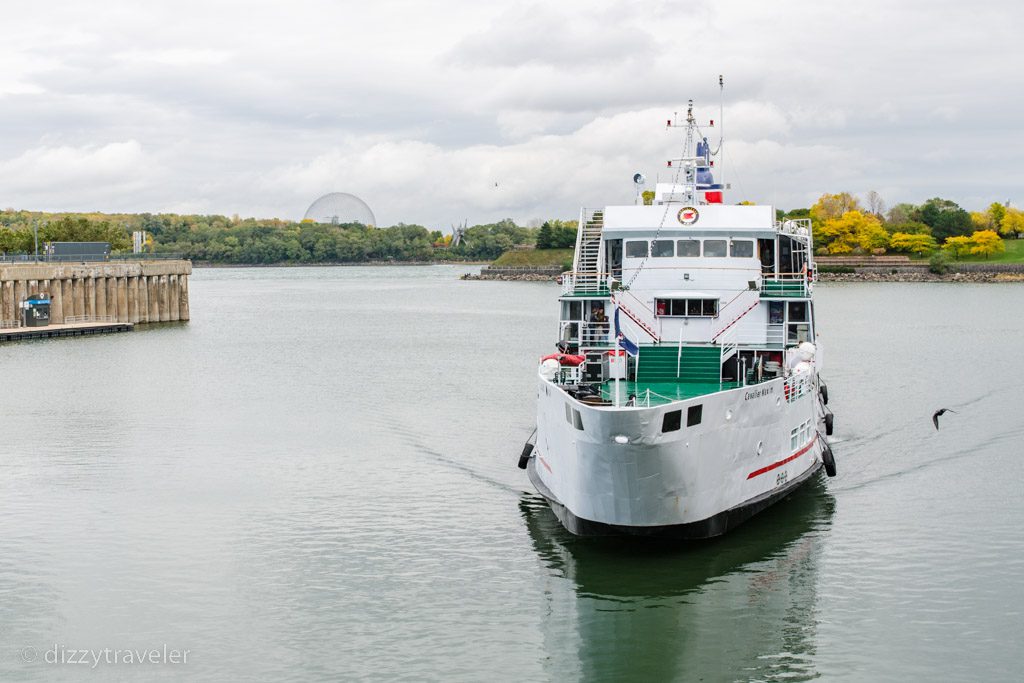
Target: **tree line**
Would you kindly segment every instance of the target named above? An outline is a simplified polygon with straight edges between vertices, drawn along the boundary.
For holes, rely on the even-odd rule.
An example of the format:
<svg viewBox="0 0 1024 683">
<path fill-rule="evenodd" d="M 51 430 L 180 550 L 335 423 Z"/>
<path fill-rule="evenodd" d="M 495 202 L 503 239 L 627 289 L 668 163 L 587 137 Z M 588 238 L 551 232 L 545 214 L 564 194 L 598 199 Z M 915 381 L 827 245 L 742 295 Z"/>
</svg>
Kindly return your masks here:
<svg viewBox="0 0 1024 683">
<path fill-rule="evenodd" d="M 1018 238 L 1024 231 L 1024 212 L 998 203 L 991 204 L 985 211 L 969 212 L 951 200 L 936 197 L 917 205 L 902 203 L 886 210 L 885 203 L 877 193 L 869 192 L 865 203 L 848 192 L 823 194 L 813 206 L 780 214 L 779 218 L 810 218 L 813 225 L 816 249 L 819 254 L 883 254 L 889 251 L 928 255 L 940 250 L 956 258 L 967 254 L 989 257 L 1006 249 L 1002 238 Z"/>
<path fill-rule="evenodd" d="M 452 246 L 450 235 L 418 225 L 401 224 L 379 228 L 357 224 L 322 224 L 271 219 L 244 219 L 214 215 L 140 214 L 59 214 L 7 210 L 0 212 L 0 253 L 32 253 L 34 248 L 34 229 L 38 229 L 40 251 L 46 241 L 109 241 L 114 252 L 130 251 L 132 231 L 145 230 L 151 238 L 147 249 L 157 254 L 173 254 L 198 261 L 237 264 L 314 263 L 349 263 L 373 261 L 445 261 L 492 260 L 516 246 L 534 246 L 542 229 L 517 225 L 512 219 L 468 227 L 458 245 Z M 563 228 L 568 225 L 554 220 L 551 224 Z"/>
<path fill-rule="evenodd" d="M 115 253 L 131 250 L 131 232 L 142 229 L 151 236 L 146 249 L 158 254 L 173 254 L 198 261 L 234 264 L 331 263 L 493 260 L 514 247 L 567 248 L 575 246 L 577 221 L 548 220 L 536 227 L 518 225 L 511 219 L 468 227 L 457 245 L 452 246 L 452 236 L 420 225 L 402 223 L 377 229 L 356 223 L 332 224 L 205 215 L 153 214 L 73 214 L 0 210 L 0 253 L 32 253 L 37 229 L 40 248 L 48 241 L 108 241 Z M 965 255 L 991 256 L 1005 248 L 1001 237 L 1019 237 L 1024 231 L 1024 212 L 995 202 L 981 212 L 968 212 L 949 199 L 932 198 L 919 205 L 902 203 L 887 209 L 879 194 L 870 191 L 863 202 L 851 193 L 823 194 L 812 207 L 776 213 L 778 218 L 809 218 L 813 223 L 816 248 L 819 254 L 880 254 L 888 251 L 928 255 L 939 250 L 956 258 Z"/>
</svg>

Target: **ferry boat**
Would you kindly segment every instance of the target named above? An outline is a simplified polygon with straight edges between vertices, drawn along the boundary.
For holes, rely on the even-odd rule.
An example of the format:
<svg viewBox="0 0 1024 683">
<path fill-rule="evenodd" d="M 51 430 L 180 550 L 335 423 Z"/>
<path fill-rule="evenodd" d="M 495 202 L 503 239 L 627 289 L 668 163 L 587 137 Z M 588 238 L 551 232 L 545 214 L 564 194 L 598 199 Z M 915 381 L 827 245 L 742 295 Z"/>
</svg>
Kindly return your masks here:
<svg viewBox="0 0 1024 683">
<path fill-rule="evenodd" d="M 537 427 L 518 462 L 566 529 L 577 535 L 635 535 L 693 539 L 719 536 L 794 491 L 824 468 L 832 477 L 836 463 L 825 437 L 833 432 L 826 385 L 820 379 L 823 357 L 815 319 L 813 292 L 816 276 L 810 220 L 777 220 L 774 206 L 723 204 L 724 184 L 714 182 L 714 159 L 723 146 L 713 151 L 694 115 L 691 99 L 684 123 L 669 119 L 667 127 L 685 129 L 683 156 L 667 161 L 671 180 L 656 183 L 651 204 L 640 203 L 643 176 L 634 176 L 638 199 L 634 204 L 581 209 L 572 271 L 562 274 L 557 352 L 540 360 L 537 379 Z"/>
</svg>

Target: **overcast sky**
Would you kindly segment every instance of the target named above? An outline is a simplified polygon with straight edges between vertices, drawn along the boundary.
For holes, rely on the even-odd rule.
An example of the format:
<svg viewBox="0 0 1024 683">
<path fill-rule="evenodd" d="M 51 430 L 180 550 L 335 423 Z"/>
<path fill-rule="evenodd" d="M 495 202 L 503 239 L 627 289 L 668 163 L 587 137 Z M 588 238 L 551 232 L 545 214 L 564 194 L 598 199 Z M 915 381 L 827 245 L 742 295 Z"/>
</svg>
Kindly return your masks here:
<svg viewBox="0 0 1024 683">
<path fill-rule="evenodd" d="M 371 205 L 381 226 L 401 221 L 446 228 L 453 222 L 576 216 L 579 207 L 631 202 L 633 172 L 665 177 L 664 158 L 679 154 L 679 132 L 666 132 L 663 122 L 692 96 L 701 119 L 718 118 L 718 73 L 725 74 L 725 179 L 733 188 L 726 201 L 749 200 L 788 209 L 808 205 L 823 192 L 877 190 L 889 204 L 943 195 L 975 210 L 995 200 L 1024 204 L 1024 136 L 1021 131 L 1024 6 L 1016 2 L 883 1 L 829 2 L 617 2 L 345 1 L 233 2 L 222 0 L 5 3 L 0 70 L 0 206 L 38 210 L 219 213 L 299 219 L 314 198 L 331 190 L 355 193 Z"/>
</svg>

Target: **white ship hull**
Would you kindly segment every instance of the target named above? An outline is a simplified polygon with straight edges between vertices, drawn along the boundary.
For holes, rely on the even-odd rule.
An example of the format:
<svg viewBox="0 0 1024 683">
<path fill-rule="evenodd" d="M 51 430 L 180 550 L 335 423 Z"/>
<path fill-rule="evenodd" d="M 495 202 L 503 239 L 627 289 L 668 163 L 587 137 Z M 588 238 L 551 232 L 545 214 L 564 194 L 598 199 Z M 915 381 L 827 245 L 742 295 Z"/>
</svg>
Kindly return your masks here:
<svg viewBox="0 0 1024 683">
<path fill-rule="evenodd" d="M 570 396 L 559 385 L 538 377 L 538 426 L 536 447 L 528 466 L 529 477 L 567 529 L 578 535 L 627 534 L 686 538 L 719 536 L 809 480 L 822 466 L 824 445 L 821 435 L 823 412 L 819 400 L 816 374 L 811 374 L 796 384 L 784 378 L 651 407 L 619 407 L 586 405 Z M 681 410 L 681 424 L 676 431 L 663 431 L 665 413 Z M 689 408 L 700 405 L 700 423 L 687 425 Z"/>
</svg>

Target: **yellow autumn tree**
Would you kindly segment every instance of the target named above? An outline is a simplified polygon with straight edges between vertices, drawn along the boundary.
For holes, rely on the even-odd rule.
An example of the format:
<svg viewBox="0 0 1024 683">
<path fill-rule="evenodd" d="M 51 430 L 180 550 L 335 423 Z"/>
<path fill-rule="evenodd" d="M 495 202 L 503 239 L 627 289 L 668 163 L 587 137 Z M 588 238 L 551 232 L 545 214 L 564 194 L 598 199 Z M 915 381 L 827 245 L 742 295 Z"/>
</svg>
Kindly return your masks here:
<svg viewBox="0 0 1024 683">
<path fill-rule="evenodd" d="M 1006 208 L 1000 224 L 999 231 L 1003 236 L 1018 235 L 1024 232 L 1024 211 L 1013 208 Z"/>
<path fill-rule="evenodd" d="M 810 215 L 815 224 L 822 224 L 826 221 L 840 218 L 848 212 L 861 212 L 862 208 L 858 199 L 849 193 L 843 192 L 836 194 L 823 194 L 810 209 Z"/>
<path fill-rule="evenodd" d="M 952 236 L 946 239 L 942 247 L 943 250 L 953 255 L 954 259 L 958 259 L 961 254 L 969 253 L 971 246 L 971 238 L 964 236 Z"/>
<path fill-rule="evenodd" d="M 992 228 L 992 215 L 988 212 L 971 211 L 970 215 L 972 226 L 977 230 L 984 230 Z"/>
<path fill-rule="evenodd" d="M 1003 241 L 995 231 L 991 230 L 975 231 L 970 238 L 970 253 L 988 258 L 995 254 L 1003 252 L 1005 248 Z"/>
<path fill-rule="evenodd" d="M 855 249 L 866 251 L 884 250 L 889 244 L 889 235 L 876 216 L 853 210 L 843 213 L 840 217 L 827 220 L 818 228 L 816 235 L 826 246 L 828 253 L 833 254 L 849 253 Z"/>
<path fill-rule="evenodd" d="M 890 248 L 897 251 L 901 251 L 909 253 L 929 254 L 935 250 L 937 245 L 935 240 L 930 234 L 896 232 L 891 236 L 890 243 Z"/>
</svg>

